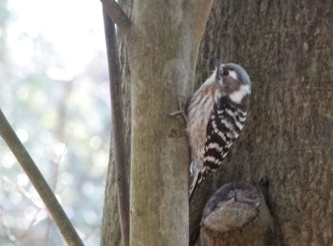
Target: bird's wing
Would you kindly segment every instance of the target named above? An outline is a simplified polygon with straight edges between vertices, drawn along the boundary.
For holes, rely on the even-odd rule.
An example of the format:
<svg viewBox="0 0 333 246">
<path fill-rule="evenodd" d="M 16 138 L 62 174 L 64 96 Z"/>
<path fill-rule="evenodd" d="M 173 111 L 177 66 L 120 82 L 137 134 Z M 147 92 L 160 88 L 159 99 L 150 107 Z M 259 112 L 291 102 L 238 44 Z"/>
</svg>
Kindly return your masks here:
<svg viewBox="0 0 333 246">
<path fill-rule="evenodd" d="M 236 106 L 227 96 L 222 96 L 214 106 L 207 126 L 207 134 L 205 146 L 204 161 L 204 166 L 206 166 L 206 173 L 212 169 L 217 169 L 221 164 L 223 160 L 226 156 L 233 142 L 233 140 L 237 138 L 243 126 L 244 121 L 242 122 L 239 121 L 239 115 L 240 113 Z"/>
</svg>

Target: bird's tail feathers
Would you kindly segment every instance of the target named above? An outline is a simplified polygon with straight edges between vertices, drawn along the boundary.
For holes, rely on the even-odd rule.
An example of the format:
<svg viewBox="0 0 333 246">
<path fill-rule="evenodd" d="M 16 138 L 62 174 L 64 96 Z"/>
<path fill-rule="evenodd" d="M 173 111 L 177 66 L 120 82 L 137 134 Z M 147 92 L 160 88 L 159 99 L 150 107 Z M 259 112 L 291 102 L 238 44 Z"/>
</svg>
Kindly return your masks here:
<svg viewBox="0 0 333 246">
<path fill-rule="evenodd" d="M 197 186 L 198 177 L 200 172 L 194 172 L 193 177 L 192 183 L 190 187 L 189 194 L 189 201 L 190 203 L 192 199 Z"/>
<path fill-rule="evenodd" d="M 198 189 L 199 185 L 202 181 L 204 177 L 203 173 L 199 171 L 196 171 L 195 173 L 194 171 L 192 183 L 190 187 L 189 194 L 189 201 L 190 203 L 196 190 Z"/>
</svg>

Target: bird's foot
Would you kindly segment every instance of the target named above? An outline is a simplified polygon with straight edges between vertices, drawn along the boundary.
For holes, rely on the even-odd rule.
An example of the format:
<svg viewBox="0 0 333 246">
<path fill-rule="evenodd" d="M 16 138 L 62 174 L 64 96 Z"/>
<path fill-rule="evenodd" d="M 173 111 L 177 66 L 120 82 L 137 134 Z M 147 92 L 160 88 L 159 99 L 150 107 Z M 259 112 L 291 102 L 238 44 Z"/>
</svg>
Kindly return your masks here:
<svg viewBox="0 0 333 246">
<path fill-rule="evenodd" d="M 186 100 L 182 99 L 180 100 L 179 101 L 179 110 L 175 111 L 171 113 L 170 112 L 170 116 L 175 117 L 182 116 L 186 122 L 187 124 L 188 120 L 187 115 L 186 116 L 185 110 Z"/>
</svg>

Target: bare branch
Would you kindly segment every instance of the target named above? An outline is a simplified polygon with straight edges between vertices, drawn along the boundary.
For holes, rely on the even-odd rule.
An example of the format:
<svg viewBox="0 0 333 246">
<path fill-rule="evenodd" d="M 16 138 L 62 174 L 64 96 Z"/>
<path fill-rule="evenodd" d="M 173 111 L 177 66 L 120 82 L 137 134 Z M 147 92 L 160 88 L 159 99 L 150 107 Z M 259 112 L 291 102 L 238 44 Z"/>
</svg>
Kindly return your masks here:
<svg viewBox="0 0 333 246">
<path fill-rule="evenodd" d="M 70 246 L 84 246 L 81 240 L 55 196 L 50 187 L 44 178 L 36 165 L 17 136 L 5 117 L 1 109 L 0 110 L 0 134 L 7 144 L 15 156 L 27 175 L 37 191 L 53 218 L 65 239 Z"/>
<path fill-rule="evenodd" d="M 20 241 L 27 236 L 37 220 L 38 215 L 39 215 L 42 210 L 40 207 L 33 216 L 32 220 L 31 220 L 29 225 L 28 227 L 19 238 Z"/>
<path fill-rule="evenodd" d="M 101 0 L 102 4 L 103 4 L 103 8 L 106 12 L 108 15 L 122 32 L 126 33 L 129 29 L 132 24 L 132 22 L 124 12 L 120 6 L 113 0 Z"/>
<path fill-rule="evenodd" d="M 3 237 L 7 238 L 8 240 L 12 242 L 16 245 L 19 245 L 20 244 L 16 237 L 12 234 L 5 221 L 3 217 L 3 208 L 1 204 L 0 206 L 0 222 L 3 229 L 3 231 L 5 235 Z"/>
<path fill-rule="evenodd" d="M 115 164 L 117 185 L 119 206 L 121 226 L 123 241 L 125 246 L 129 246 L 129 233 L 130 229 L 129 224 L 129 190 L 128 179 L 126 169 L 128 161 L 125 152 L 125 136 L 124 123 L 123 108 L 121 86 L 121 77 L 120 73 L 118 52 L 115 29 L 115 25 L 108 15 L 105 8 L 103 10 L 106 40 L 110 79 L 110 91 L 112 111 L 112 134 L 115 157 Z"/>
<path fill-rule="evenodd" d="M 53 223 L 53 222 L 50 216 L 48 216 L 47 219 L 47 227 L 44 241 L 44 245 L 47 246 L 49 245 L 49 241 L 51 229 L 51 227 Z"/>
</svg>

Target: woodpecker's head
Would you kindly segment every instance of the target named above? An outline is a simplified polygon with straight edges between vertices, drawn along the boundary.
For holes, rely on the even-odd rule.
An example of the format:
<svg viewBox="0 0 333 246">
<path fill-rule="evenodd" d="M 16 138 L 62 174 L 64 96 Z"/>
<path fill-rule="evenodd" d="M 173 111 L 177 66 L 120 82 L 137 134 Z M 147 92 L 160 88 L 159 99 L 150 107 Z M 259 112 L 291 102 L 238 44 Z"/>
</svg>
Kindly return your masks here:
<svg viewBox="0 0 333 246">
<path fill-rule="evenodd" d="M 251 93 L 251 82 L 249 77 L 246 71 L 240 66 L 236 64 L 231 63 L 227 64 L 223 64 L 215 59 L 216 71 L 215 76 L 215 80 L 218 84 L 222 86 L 223 90 L 230 98 L 230 99 L 236 103 L 241 103 L 243 98 Z"/>
</svg>

